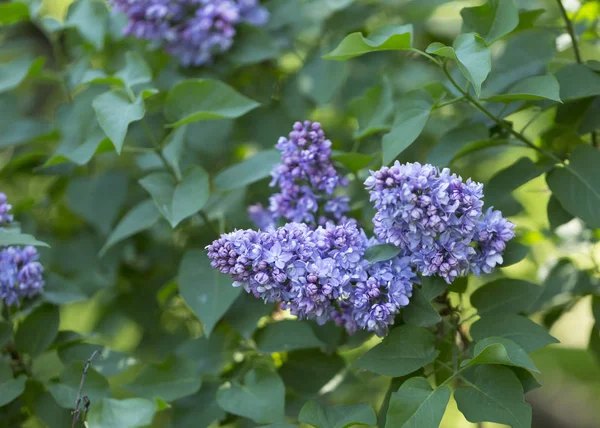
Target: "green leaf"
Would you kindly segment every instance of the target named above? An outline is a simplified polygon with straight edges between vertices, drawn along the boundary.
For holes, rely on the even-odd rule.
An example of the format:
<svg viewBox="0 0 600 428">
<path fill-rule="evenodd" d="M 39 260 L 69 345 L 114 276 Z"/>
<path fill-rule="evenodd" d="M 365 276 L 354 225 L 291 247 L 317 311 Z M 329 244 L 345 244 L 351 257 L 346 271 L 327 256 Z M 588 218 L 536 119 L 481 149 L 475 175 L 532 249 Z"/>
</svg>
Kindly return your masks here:
<svg viewBox="0 0 600 428">
<path fill-rule="evenodd" d="M 215 326 L 241 292 L 241 288 L 232 287 L 232 280 L 211 267 L 209 260 L 204 250 L 190 250 L 184 256 L 179 269 L 179 290 L 184 300 L 204 325 L 205 336 L 209 336 Z"/>
<path fill-rule="evenodd" d="M 568 167 L 557 167 L 547 175 L 546 180 L 553 194 L 567 212 L 581 219 L 593 228 L 600 228 L 600 169 L 596 166 L 600 165 L 600 153 L 596 148 L 585 145 L 578 145 L 571 155 Z"/>
<path fill-rule="evenodd" d="M 402 376 L 411 373 L 429 363 L 435 359 L 439 353 L 435 348 L 435 338 L 430 332 L 423 328 L 410 325 L 404 325 L 399 327 L 394 328 L 382 342 L 370 350 L 355 363 L 355 366 L 372 372 L 380 375 L 396 377 Z"/>
<path fill-rule="evenodd" d="M 562 102 L 560 98 L 560 88 L 557 79 L 551 75 L 544 75 L 542 76 L 532 76 L 520 81 L 513 86 L 504 94 L 493 95 L 486 98 L 486 101 L 506 103 L 523 100 L 525 101 L 548 100 Z"/>
<path fill-rule="evenodd" d="M 109 91 L 94 99 L 92 104 L 97 116 L 98 123 L 107 136 L 112 142 L 117 153 L 121 153 L 129 125 L 134 122 L 141 120 L 145 114 L 145 107 L 142 97 L 138 97 L 135 101 L 131 101 L 126 94 L 120 91 Z"/>
<path fill-rule="evenodd" d="M 0 246 L 12 246 L 16 245 L 23 246 L 37 246 L 50 247 L 47 243 L 40 241 L 36 240 L 33 236 L 26 234 L 19 233 L 15 231 L 7 230 L 0 230 Z"/>
<path fill-rule="evenodd" d="M 123 428 L 134 428 L 151 424 L 154 416 L 158 409 L 156 402 L 140 398 L 133 398 L 121 400 L 106 398 L 99 402 L 93 402 L 87 418 L 87 424 L 89 428 L 112 428 L 116 427 Z"/>
<path fill-rule="evenodd" d="M 324 61 L 318 53 L 306 60 L 305 64 L 299 72 L 297 76 L 298 87 L 301 92 L 320 106 L 328 104 L 335 96 L 349 74 L 349 65 L 343 62 L 331 61 Z"/>
<path fill-rule="evenodd" d="M 511 340 L 500 337 L 487 337 L 475 344 L 474 358 L 465 360 L 461 364 L 462 368 L 476 365 L 495 364 L 505 365 L 519 367 L 535 372 L 539 372 L 523 348 Z"/>
<path fill-rule="evenodd" d="M 45 61 L 44 57 L 35 58 L 28 56 L 22 56 L 7 64 L 3 64 L 0 68 L 0 93 L 12 90 L 18 87 L 29 75 L 33 75 L 39 73 L 43 66 Z"/>
<path fill-rule="evenodd" d="M 169 166 L 173 171 L 177 179 L 181 181 L 182 175 L 180 166 L 180 162 L 185 146 L 185 140 L 187 129 L 187 125 L 185 125 L 175 129 L 167 136 L 164 147 L 162 151 L 163 156 Z"/>
<path fill-rule="evenodd" d="M 20 21 L 29 19 L 29 10 L 27 4 L 20 2 L 14 2 L 10 3 L 4 3 L 0 4 L 0 24 L 13 24 Z"/>
<path fill-rule="evenodd" d="M 531 372 L 525 369 L 517 367 L 510 367 L 511 371 L 516 375 L 522 385 L 525 393 L 530 391 L 541 387 L 541 385 L 534 376 Z"/>
<path fill-rule="evenodd" d="M 391 84 L 388 78 L 384 77 L 381 84 L 368 89 L 363 96 L 352 100 L 350 104 L 350 109 L 353 115 L 357 117 L 359 128 L 354 131 L 354 139 L 361 139 L 373 134 L 380 132 L 391 130 L 391 120 L 394 109 L 393 94 Z"/>
<path fill-rule="evenodd" d="M 139 181 L 140 185 L 151 195 L 158 209 L 171 225 L 174 228 L 183 220 L 204 208 L 209 198 L 209 179 L 208 175 L 204 169 L 198 166 L 194 166 L 188 169 L 181 182 L 177 183 L 170 173 L 164 172 L 155 172 L 145 177 Z"/>
<path fill-rule="evenodd" d="M 13 376 L 12 370 L 9 364 L 4 361 L 0 361 L 0 407 L 4 406 L 17 398 L 24 392 L 27 376 L 21 374 L 15 379 Z"/>
<path fill-rule="evenodd" d="M 532 283 L 526 281 L 514 279 L 503 278 L 485 284 L 474 292 L 471 296 L 471 303 L 478 311 L 479 315 L 506 314 L 516 314 L 527 310 L 541 292 L 542 288 Z"/>
<path fill-rule="evenodd" d="M 90 297 L 81 289 L 76 281 L 70 279 L 66 279 L 53 273 L 45 274 L 45 281 L 43 297 L 47 301 L 56 305 L 62 305 L 73 302 L 86 300 Z"/>
<path fill-rule="evenodd" d="M 468 277 L 459 277 L 454 280 L 452 284 L 448 285 L 448 291 L 454 292 L 457 293 L 465 293 L 467 289 L 468 285 Z"/>
<path fill-rule="evenodd" d="M 147 83 L 152 80 L 152 72 L 143 58 L 136 52 L 127 52 L 125 55 L 126 63 L 125 67 L 117 72 L 114 76 L 122 81 L 125 86 L 130 90 L 137 85 Z"/>
<path fill-rule="evenodd" d="M 190 428 L 207 427 L 217 420 L 222 420 L 227 414 L 218 405 L 216 401 L 216 396 L 219 385 L 215 383 L 204 383 L 198 394 L 176 401 L 173 405 L 173 426 L 179 428 Z M 202 406 L 197 404 L 202 402 Z"/>
<path fill-rule="evenodd" d="M 443 293 L 449 286 L 442 277 L 434 276 L 428 277 L 421 277 L 421 287 L 423 295 L 427 301 L 430 301 Z M 458 282 L 462 280 L 462 278 L 457 278 L 454 282 Z"/>
<path fill-rule="evenodd" d="M 453 128 L 442 136 L 438 142 L 427 154 L 427 162 L 440 167 L 448 167 L 459 152 L 460 154 L 461 149 L 471 143 L 475 143 L 489 140 L 489 131 L 486 125 L 482 123 L 476 123 L 472 124 L 462 124 L 455 128 Z"/>
<path fill-rule="evenodd" d="M 491 70 L 491 56 L 490 51 L 481 37 L 474 33 L 467 33 L 465 34 L 460 34 L 455 40 L 452 48 L 436 42 L 432 44 L 427 48 L 426 52 L 453 59 L 456 61 L 461 72 L 464 76 L 473 86 L 478 97 L 481 92 L 481 85 L 486 79 Z"/>
<path fill-rule="evenodd" d="M 600 95 L 600 75 L 587 66 L 580 64 L 570 64 L 561 68 L 555 74 L 557 80 L 560 86 L 560 97 L 563 102 Z"/>
<path fill-rule="evenodd" d="M 338 162 L 345 166 L 349 170 L 355 174 L 364 169 L 373 162 L 376 156 L 357 153 L 352 152 L 348 153 L 334 153 L 331 157 L 333 160 Z"/>
<path fill-rule="evenodd" d="M 97 51 L 103 50 L 104 44 L 104 40 L 107 32 L 107 28 L 109 17 L 109 13 L 105 2 L 98 0 L 80 0 L 71 4 L 68 10 L 67 18 L 65 23 L 65 27 L 70 28 L 75 28 L 85 40 L 92 44 Z"/>
<path fill-rule="evenodd" d="M 276 58 L 279 54 L 279 49 L 277 45 L 277 41 L 265 30 L 261 28 L 248 25 L 242 25 L 238 34 L 236 34 L 236 42 L 227 54 L 227 60 L 229 60 L 234 64 L 239 66 L 253 64 Z"/>
<path fill-rule="evenodd" d="M 401 252 L 400 248 L 392 244 L 378 244 L 367 248 L 365 251 L 364 258 L 372 264 L 379 262 L 386 261 L 391 259 L 395 257 Z"/>
<path fill-rule="evenodd" d="M 410 304 L 402 309 L 402 315 L 403 319 L 406 323 L 423 327 L 426 327 L 434 325 L 441 321 L 441 317 L 437 311 L 419 288 L 413 288 L 413 294 L 410 300 Z"/>
<path fill-rule="evenodd" d="M 473 324 L 470 328 L 470 333 L 473 339 L 478 342 L 483 340 L 487 337 L 494 336 L 509 339 L 524 349 L 528 354 L 547 345 L 554 343 L 558 343 L 558 340 L 550 335 L 545 329 L 528 318 L 522 316 L 511 314 L 494 315 L 484 316 Z"/>
<path fill-rule="evenodd" d="M 146 366 L 132 382 L 125 385 L 123 387 L 138 397 L 152 399 L 159 397 L 166 401 L 173 401 L 196 393 L 200 389 L 201 383 L 201 379 L 198 372 L 197 362 L 189 359 L 178 358 L 171 356 L 163 362 L 159 364 L 153 364 Z"/>
<path fill-rule="evenodd" d="M 273 311 L 273 305 L 265 302 L 247 293 L 241 293 L 226 313 L 223 319 L 246 339 L 249 339 L 254 333 L 258 327 L 258 323 L 261 318 L 269 314 Z"/>
<path fill-rule="evenodd" d="M 566 302 L 571 297 L 571 293 L 576 290 L 580 277 L 579 272 L 574 264 L 568 259 L 561 259 L 552 268 L 542 285 L 541 290 L 536 299 L 528 308 L 528 313 L 534 313 L 551 306 Z"/>
<path fill-rule="evenodd" d="M 109 234 L 112 227 L 118 216 L 122 206 L 125 202 L 127 196 L 128 186 L 128 177 L 122 172 L 118 171 L 107 171 L 103 175 L 95 176 L 80 176 L 73 179 L 69 182 L 67 189 L 67 197 L 70 208 L 77 214 L 94 226 L 105 235 Z"/>
<path fill-rule="evenodd" d="M 281 160 L 281 153 L 275 150 L 268 150 L 257 153 L 250 158 L 231 166 L 220 172 L 215 176 L 214 181 L 216 188 L 221 191 L 227 191 L 246 186 L 253 183 L 270 176 L 272 170 Z"/>
<path fill-rule="evenodd" d="M 529 252 L 530 248 L 525 246 L 520 243 L 513 240 L 508 243 L 502 256 L 503 260 L 501 267 L 507 267 L 517 263 L 521 261 L 526 257 Z"/>
<path fill-rule="evenodd" d="M 404 382 L 397 392 L 392 392 L 386 419 L 386 428 L 437 428 L 440 423 L 451 395 L 451 389 L 447 386 L 441 386 L 433 390 L 427 380 L 422 377 L 413 377 Z"/>
<path fill-rule="evenodd" d="M 390 25 L 382 27 L 370 33 L 368 37 L 364 37 L 360 32 L 353 33 L 345 37 L 337 47 L 331 52 L 323 56 L 324 59 L 337 60 L 345 60 L 359 56 L 367 53 L 388 50 L 411 50 L 412 29 L 412 25 Z"/>
<path fill-rule="evenodd" d="M 305 396 L 316 396 L 323 387 L 340 372 L 345 369 L 345 363 L 342 357 L 335 353 L 328 355 L 319 350 L 312 349 L 310 350 L 299 350 L 288 353 L 287 359 L 279 370 L 279 374 L 282 378 L 287 388 Z"/>
<path fill-rule="evenodd" d="M 150 228 L 160 219 L 160 214 L 152 200 L 145 200 L 134 207 L 126 214 L 116 226 L 109 236 L 106 242 L 100 252 L 100 256 L 104 255 L 109 248 L 122 241 L 140 232 Z"/>
<path fill-rule="evenodd" d="M 165 114 L 169 120 L 173 122 L 170 126 L 177 127 L 192 122 L 203 120 L 208 120 L 239 117 L 258 107 L 258 103 L 242 95 L 229 86 L 220 81 L 207 79 L 199 79 L 195 80 L 184 80 L 173 87 L 168 94 L 165 107 Z"/>
<path fill-rule="evenodd" d="M 377 424 L 376 416 L 370 404 L 364 403 L 356 405 L 336 406 L 324 406 L 312 399 L 303 406 L 298 417 L 299 421 L 306 424 L 312 425 L 318 428 L 345 428 L 357 425 L 367 425 L 372 426 Z"/>
<path fill-rule="evenodd" d="M 510 369 L 500 366 L 478 366 L 464 377 L 469 381 L 469 385 L 457 388 L 454 394 L 459 410 L 463 413 L 467 420 L 473 423 L 488 421 L 508 425 L 514 428 L 530 428 L 532 416 L 531 407 L 524 401 L 523 388 L 517 377 Z"/>
<path fill-rule="evenodd" d="M 517 9 L 512 0 L 488 0 L 486 3 L 480 6 L 464 8 L 460 12 L 463 19 L 463 32 L 473 31 L 481 35 L 489 45 L 513 31 L 519 23 L 519 14 Z"/>
<path fill-rule="evenodd" d="M 220 388 L 217 395 L 217 402 L 223 409 L 230 413 L 251 419 L 258 423 L 264 423 L 283 422 L 284 418 L 284 409 L 285 387 L 282 381 L 277 374 L 268 370 L 260 368 L 255 368 L 247 373 L 244 378 L 244 386 L 237 382 L 227 383 Z"/>
<path fill-rule="evenodd" d="M 407 95 L 396 104 L 396 112 L 394 122 L 391 131 L 383 137 L 382 143 L 383 157 L 383 163 L 386 165 L 391 163 L 394 159 L 414 142 L 421 133 L 426 124 L 433 105 L 433 101 L 428 93 L 423 91 L 420 91 Z"/>
<path fill-rule="evenodd" d="M 29 314 L 19 326 L 15 336 L 15 346 L 18 351 L 28 354 L 33 357 L 37 357 L 51 345 L 58 333 L 60 316 L 58 307 L 50 304 L 42 304 Z"/>
<path fill-rule="evenodd" d="M 560 226 L 569 222 L 575 217 L 566 211 L 562 206 L 556 196 L 552 195 L 548 201 L 547 210 L 547 215 L 551 230 L 553 231 Z"/>
<path fill-rule="evenodd" d="M 0 321 L 0 347 L 2 347 L 8 343 L 9 341 L 13 340 L 13 324 L 5 321 Z"/>
<path fill-rule="evenodd" d="M 267 326 L 257 332 L 255 338 L 259 351 L 266 353 L 280 352 L 301 349 L 320 348 L 323 344 L 314 334 L 311 328 L 307 323 L 293 320 L 284 320 L 277 322 L 268 324 Z"/>
<path fill-rule="evenodd" d="M 70 363 L 60 375 L 60 381 L 48 384 L 48 389 L 59 406 L 66 409 L 73 409 L 76 401 L 84 368 L 84 362 L 79 361 Z M 92 365 L 87 371 L 84 387 L 82 393 L 88 397 L 92 403 L 96 403 L 100 401 L 104 398 L 110 396 L 110 391 L 109 384 L 106 378 L 97 372 Z"/>
<path fill-rule="evenodd" d="M 236 332 L 226 326 L 220 326 L 211 333 L 210 337 L 203 336 L 196 339 L 184 341 L 175 351 L 176 355 L 184 357 L 187 360 L 193 361 L 196 367 L 197 374 L 207 376 L 216 376 L 234 362 L 234 354 L 238 351 L 239 341 L 239 337 Z"/>
</svg>

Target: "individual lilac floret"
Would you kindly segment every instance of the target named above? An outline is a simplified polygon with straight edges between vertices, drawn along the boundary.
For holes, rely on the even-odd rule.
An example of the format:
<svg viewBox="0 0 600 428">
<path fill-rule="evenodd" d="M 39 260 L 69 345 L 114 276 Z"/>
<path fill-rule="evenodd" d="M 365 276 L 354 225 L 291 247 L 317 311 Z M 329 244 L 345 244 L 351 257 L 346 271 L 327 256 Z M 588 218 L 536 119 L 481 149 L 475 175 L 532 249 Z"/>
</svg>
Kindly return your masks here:
<svg viewBox="0 0 600 428">
<path fill-rule="evenodd" d="M 515 225 L 503 218 L 500 211 L 489 208 L 483 217 L 477 224 L 477 232 L 475 236 L 475 240 L 479 245 L 471 265 L 471 270 L 477 275 L 484 273 L 490 274 L 495 266 L 503 262 L 502 255 L 506 247 L 506 243 L 510 240 L 515 237 L 514 229 Z"/>
<path fill-rule="evenodd" d="M 265 25 L 269 17 L 268 11 L 260 6 L 258 0 L 110 0 L 113 5 L 128 16 L 129 22 L 124 32 L 137 38 L 151 41 L 158 45 L 163 46 L 167 52 L 179 58 L 184 66 L 198 66 L 211 63 L 214 56 L 226 52 L 233 45 L 237 26 L 242 23 L 257 26 Z"/>
<path fill-rule="evenodd" d="M 392 167 L 384 167 L 372 173 L 364 184 L 370 192 L 370 197 L 377 211 L 373 219 L 375 235 L 382 241 L 394 244 L 403 249 L 405 254 L 409 255 L 418 272 L 425 276 L 438 275 L 450 284 L 456 277 L 465 275 L 472 269 L 474 273 L 487 272 L 482 268 L 481 252 L 485 252 L 486 263 L 495 265 L 501 258 L 501 251 L 492 254 L 487 248 L 486 233 L 481 237 L 482 244 L 478 245 L 480 228 L 485 226 L 482 222 L 483 194 L 483 185 L 469 179 L 465 182 L 446 168 L 440 171 L 437 167 L 415 163 L 400 164 L 397 160 Z"/>
<path fill-rule="evenodd" d="M 8 204 L 6 195 L 4 193 L 0 192 L 0 225 L 3 224 L 9 223 L 13 221 L 13 215 L 9 213 L 12 207 L 9 203 Z"/>
<path fill-rule="evenodd" d="M 43 269 L 42 265 L 37 261 L 39 257 L 37 251 L 34 247 L 29 246 L 22 249 L 15 247 L 9 247 L 0 251 L 0 296 L 8 306 L 15 306 L 19 305 L 21 299 L 33 297 L 41 292 L 44 285 L 44 281 L 42 277 Z"/>
</svg>

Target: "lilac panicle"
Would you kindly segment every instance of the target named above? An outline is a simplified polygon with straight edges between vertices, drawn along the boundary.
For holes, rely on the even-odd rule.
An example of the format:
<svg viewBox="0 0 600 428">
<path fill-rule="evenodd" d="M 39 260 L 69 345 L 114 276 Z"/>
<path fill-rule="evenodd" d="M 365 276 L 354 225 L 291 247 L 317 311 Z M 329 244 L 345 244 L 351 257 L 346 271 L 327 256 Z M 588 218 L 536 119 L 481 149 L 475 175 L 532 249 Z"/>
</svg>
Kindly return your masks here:
<svg viewBox="0 0 600 428">
<path fill-rule="evenodd" d="M 7 306 L 18 306 L 21 299 L 33 297 L 42 291 L 44 285 L 44 281 L 42 275 L 43 271 L 43 267 L 38 261 L 39 256 L 37 250 L 31 246 L 27 246 L 23 248 L 11 246 L 0 250 L 0 297 Z M 9 212 L 11 208 L 4 193 L 0 193 L 0 224 L 5 225 L 13 221 L 13 217 Z"/>
<path fill-rule="evenodd" d="M 415 163 L 400 164 L 397 160 L 392 167 L 384 167 L 371 173 L 365 184 L 370 193 L 370 198 L 377 211 L 373 219 L 375 235 L 383 242 L 391 243 L 403 249 L 418 272 L 425 276 L 438 275 L 450 283 L 457 277 L 467 275 L 471 270 L 476 274 L 489 273 L 495 265 L 502 262 L 502 255 L 506 242 L 514 237 L 513 224 L 504 219 L 499 211 L 490 210 L 483 215 L 483 185 L 469 179 L 465 182 L 446 168 L 441 170 L 431 165 Z"/>
<path fill-rule="evenodd" d="M 259 5 L 258 0 L 109 0 L 114 7 L 127 15 L 129 22 L 124 32 L 139 39 L 148 40 L 162 47 L 170 54 L 178 57 L 183 66 L 199 66 L 211 63 L 214 56 L 225 52 L 233 46 L 237 26 L 242 23 L 257 26 L 265 25 L 269 17 L 268 11 Z"/>
</svg>

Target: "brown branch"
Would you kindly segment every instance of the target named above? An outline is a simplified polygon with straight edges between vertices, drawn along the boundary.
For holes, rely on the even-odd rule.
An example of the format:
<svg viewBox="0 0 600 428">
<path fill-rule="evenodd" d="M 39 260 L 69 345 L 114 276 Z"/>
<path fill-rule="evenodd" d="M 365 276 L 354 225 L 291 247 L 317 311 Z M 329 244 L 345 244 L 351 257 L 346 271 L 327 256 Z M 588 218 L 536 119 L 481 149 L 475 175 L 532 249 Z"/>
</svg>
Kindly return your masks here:
<svg viewBox="0 0 600 428">
<path fill-rule="evenodd" d="M 83 410 L 87 415 L 87 409 L 89 408 L 90 402 L 87 396 L 83 396 L 84 406 L 80 409 L 80 405 L 82 401 L 82 393 L 87 373 L 91 365 L 93 360 L 100 350 L 95 350 L 87 361 L 83 369 L 83 372 L 77 396 L 75 404 L 75 408 L 72 413 L 73 417 L 72 424 L 72 428 L 76 428 L 75 427 Z"/>
</svg>

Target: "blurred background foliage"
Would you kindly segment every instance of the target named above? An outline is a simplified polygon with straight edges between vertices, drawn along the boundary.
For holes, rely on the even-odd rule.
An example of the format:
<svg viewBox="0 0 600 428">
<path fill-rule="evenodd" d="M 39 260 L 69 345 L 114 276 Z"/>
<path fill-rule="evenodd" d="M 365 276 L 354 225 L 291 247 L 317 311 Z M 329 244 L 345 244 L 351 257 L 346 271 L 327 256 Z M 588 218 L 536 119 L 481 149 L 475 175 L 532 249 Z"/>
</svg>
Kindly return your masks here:
<svg viewBox="0 0 600 428">
<path fill-rule="evenodd" d="M 236 330 L 247 321 L 236 319 L 236 307 L 252 305 L 252 301 L 241 295 L 208 340 L 200 337 L 204 328 L 177 293 L 177 268 L 186 248 L 201 248 L 216 237 L 216 233 L 250 226 L 245 206 L 257 202 L 265 203 L 270 193 L 267 178 L 239 187 L 218 178 L 221 171 L 272 147 L 279 136 L 286 135 L 294 121 L 306 118 L 321 122 L 337 151 L 364 153 L 366 165 L 378 166 L 382 132 L 392 123 L 392 106 L 380 105 L 375 132 L 363 132 L 361 119 L 371 114 L 364 104 L 387 96 L 394 101 L 413 89 L 424 88 L 433 94 L 443 92 L 441 70 L 411 52 L 381 52 L 342 62 L 321 60 L 350 32 L 367 32 L 388 23 L 413 23 L 415 39 L 412 45 L 423 50 L 435 40 L 450 45 L 462 27 L 461 8 L 482 4 L 478 1 L 414 0 L 273 0 L 266 4 L 272 14 L 267 32 L 244 29 L 234 49 L 209 68 L 184 70 L 160 51 L 145 50 L 143 44 L 121 36 L 122 18 L 98 15 L 99 22 L 82 22 L 67 13 L 69 0 L 43 0 L 39 15 L 47 17 L 44 26 L 25 22 L 0 28 L 0 61 L 7 62 L 26 51 L 31 58 L 45 58 L 44 70 L 36 71 L 34 63 L 27 72 L 32 76 L 0 93 L 0 179 L 24 230 L 53 245 L 41 251 L 48 274 L 45 300 L 60 306 L 60 342 L 33 361 L 32 370 L 43 380 L 78 372 L 97 344 L 112 350 L 93 367 L 107 379 L 114 398 L 131 397 L 126 387 L 150 361 L 161 362 L 175 349 L 204 363 L 202 391 L 155 415 L 153 426 L 197 427 L 196 402 L 218 385 L 218 374 L 241 360 Z M 188 124 L 181 166 L 200 165 L 208 172 L 216 189 L 205 208 L 206 217 L 192 216 L 173 231 L 167 221 L 157 219 L 151 228 L 98 254 L 119 218 L 148 196 L 135 181 L 161 164 L 140 122 L 130 124 L 121 156 L 101 143 L 91 162 L 67 162 L 92 122 L 91 100 L 104 89 L 99 84 L 82 90 L 80 75 L 95 69 L 113 73 L 125 65 L 125 53 L 133 49 L 141 52 L 153 71 L 153 87 L 165 91 L 186 78 L 208 77 L 223 80 L 262 105 L 241 118 Z M 535 427 L 596 427 L 600 418 L 600 351 L 587 351 L 594 322 L 590 296 L 567 298 L 559 294 L 552 310 L 536 317 L 561 343 L 533 353 L 532 359 L 540 369 L 542 388 L 529 393 Z M 559 280 L 566 284 L 579 271 L 598 273 L 599 250 L 598 233 L 570 216 L 548 218 L 547 207 L 551 195 L 542 174 L 497 202 L 518 226 L 518 241 L 529 249 L 521 261 L 486 278 L 470 278 L 464 300 L 465 312 L 469 314 L 468 296 L 482 284 L 499 277 L 518 278 L 541 284 L 559 262 L 567 266 Z M 525 156 L 537 161 L 531 150 L 484 131 L 452 134 L 450 130 L 486 121 L 468 105 L 454 104 L 435 111 L 418 140 L 399 156 L 400 161 L 442 161 L 463 176 L 488 184 L 496 174 Z M 545 69 L 552 73 L 573 62 L 573 49 L 555 0 L 514 0 L 523 13 L 518 31 L 493 45 L 493 68 L 486 84 L 489 91 Z M 600 124 L 600 89 L 589 97 L 565 106 L 539 103 L 503 112 L 507 119 L 542 147 L 566 154 Z M 368 398 L 376 410 L 381 404 L 390 380 L 365 372 L 352 372 L 332 382 L 340 384 L 327 397 L 331 404 L 353 403 Z M 600 60 L 599 26 L 600 2 L 565 0 L 586 60 Z M 70 416 L 32 383 L 24 400 L 35 399 L 37 415 L 23 426 L 67 426 Z M 264 364 L 274 364 L 288 385 L 303 377 L 319 378 L 305 362 L 316 356 L 313 351 L 275 354 Z M 347 191 L 354 201 L 353 214 L 368 219 L 372 214 L 361 184 L 367 171 L 360 169 Z M 148 98 L 146 118 L 151 133 L 163 140 L 165 133 L 160 99 Z M 471 427 L 451 400 L 441 427 Z M 347 363 L 354 360 L 378 340 L 372 339 L 356 349 L 349 345 L 339 354 Z M 288 414 L 296 414 L 305 401 L 303 393 L 287 398 Z M 58 39 L 48 32 L 56 22 L 66 23 L 67 30 Z M 274 156 L 256 165 L 266 178 Z M 67 79 L 56 84 L 57 73 L 68 63 Z M 21 417 L 3 409 L 2 420 Z M 180 347 L 190 336 L 198 338 L 192 345 Z M 268 314 L 256 308 L 256 320 Z M 72 107 L 59 106 L 74 98 Z M 502 104 L 491 105 L 498 114 Z"/>
</svg>

